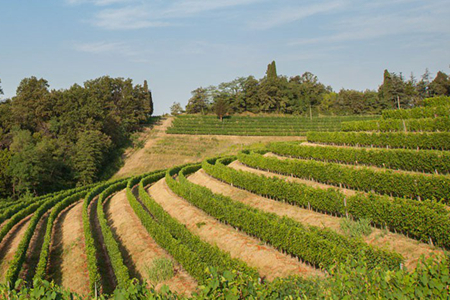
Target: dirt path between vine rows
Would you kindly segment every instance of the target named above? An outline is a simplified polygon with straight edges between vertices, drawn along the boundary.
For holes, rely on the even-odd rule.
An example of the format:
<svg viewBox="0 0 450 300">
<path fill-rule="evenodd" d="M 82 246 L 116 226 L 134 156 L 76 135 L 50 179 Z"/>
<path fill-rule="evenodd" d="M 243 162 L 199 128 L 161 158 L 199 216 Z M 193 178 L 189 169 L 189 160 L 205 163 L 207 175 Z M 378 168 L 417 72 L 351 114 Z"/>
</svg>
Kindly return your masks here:
<svg viewBox="0 0 450 300">
<path fill-rule="evenodd" d="M 4 238 L 0 244 L 0 282 L 4 283 L 7 271 L 8 270 L 10 261 L 12 260 L 17 249 L 23 236 L 24 236 L 25 232 L 28 227 L 32 214 L 22 220 L 14 226 Z"/>
<path fill-rule="evenodd" d="M 92 230 L 92 234 L 95 242 L 97 257 L 96 257 L 100 274 L 102 287 L 102 293 L 111 294 L 114 290 L 117 284 L 117 281 L 115 275 L 106 247 L 97 214 L 97 203 L 99 198 L 97 195 L 91 202 L 88 209 L 89 213 L 89 217 Z"/>
<path fill-rule="evenodd" d="M 169 286 L 170 290 L 189 295 L 196 289 L 197 285 L 196 281 L 177 263 L 173 259 L 170 255 L 153 240 L 134 212 L 127 199 L 126 191 L 124 190 L 117 193 L 106 202 L 105 209 L 108 222 L 115 236 L 119 243 L 125 262 L 130 271 L 130 276 L 149 282 L 149 269 L 152 265 L 152 261 L 157 258 L 167 258 L 174 261 L 174 276 L 166 281 L 157 283 L 156 288 L 158 290 L 164 285 Z"/>
<path fill-rule="evenodd" d="M 39 262 L 40 254 L 43 244 L 45 236 L 48 219 L 51 209 L 42 216 L 38 223 L 31 239 L 29 245 L 22 268 L 20 272 L 19 278 L 21 278 L 28 282 L 31 282 L 34 276 L 38 262 Z"/>
<path fill-rule="evenodd" d="M 89 277 L 82 218 L 83 202 L 82 200 L 71 205 L 61 212 L 55 221 L 53 231 L 49 262 L 49 278 L 59 285 L 73 292 L 83 295 L 89 294 Z"/>
<path fill-rule="evenodd" d="M 277 277 L 286 277 L 290 275 L 298 275 L 302 276 L 317 275 L 321 272 L 306 264 L 300 262 L 295 258 L 282 253 L 258 240 L 249 236 L 242 232 L 236 230 L 232 227 L 221 223 L 217 220 L 189 203 L 172 192 L 163 178 L 148 189 L 149 194 L 173 217 L 186 226 L 192 232 L 197 235 L 203 240 L 216 245 L 221 249 L 230 253 L 231 257 L 240 259 L 258 270 L 261 276 L 271 280 Z"/>
<path fill-rule="evenodd" d="M 341 218 L 305 209 L 281 202 L 256 195 L 238 188 L 232 187 L 228 183 L 223 183 L 211 177 L 202 170 L 189 177 L 192 182 L 208 187 L 214 192 L 228 196 L 235 200 L 242 202 L 256 208 L 282 216 L 287 216 L 303 224 L 329 228 L 341 234 L 343 233 L 340 226 Z M 373 228 L 372 233 L 363 239 L 366 243 L 384 249 L 397 252 L 403 255 L 405 259 L 405 266 L 409 269 L 415 268 L 422 254 L 423 256 L 428 257 L 434 254 L 442 254 L 442 251 L 431 246 L 400 234 L 396 234 L 385 230 L 381 230 L 377 228 Z M 241 170 L 248 172 L 260 174 L 261 171 L 257 170 L 241 165 L 239 167 L 237 162 L 233 162 L 230 166 L 234 167 L 238 166 Z M 284 178 L 285 176 L 271 173 L 270 176 Z"/>
</svg>

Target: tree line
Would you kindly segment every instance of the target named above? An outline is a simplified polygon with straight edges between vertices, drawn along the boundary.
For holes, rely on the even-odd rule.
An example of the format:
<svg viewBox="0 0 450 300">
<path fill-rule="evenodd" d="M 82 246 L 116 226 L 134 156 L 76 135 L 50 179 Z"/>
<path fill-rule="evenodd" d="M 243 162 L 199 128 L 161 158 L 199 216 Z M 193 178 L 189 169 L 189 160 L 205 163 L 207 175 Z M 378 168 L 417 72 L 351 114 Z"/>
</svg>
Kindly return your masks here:
<svg viewBox="0 0 450 300">
<path fill-rule="evenodd" d="M 141 124 L 147 121 L 153 110 L 152 95 L 146 82 L 134 85 L 131 79 L 104 77 L 86 81 L 83 86 L 76 84 L 67 89 L 50 90 L 48 80 L 32 77 L 23 79 L 18 86 L 15 96 L 0 103 L 0 197 L 18 197 L 28 192 L 37 195 L 75 186 L 93 183 L 99 179 L 103 168 L 118 158 L 119 150 L 129 142 L 130 134 L 138 129 Z"/>
<path fill-rule="evenodd" d="M 435 96 L 450 96 L 450 77 L 443 72 L 438 72 L 433 81 L 427 69 L 418 81 L 412 74 L 408 80 L 402 75 L 385 70 L 383 81 L 378 90 L 370 90 L 360 91 L 348 89 L 342 89 L 338 92 L 320 82 L 317 76 L 309 72 L 288 78 L 277 74 L 276 65 L 273 61 L 268 66 L 265 76 L 258 80 L 254 76 L 240 77 L 230 82 L 224 82 L 216 86 L 211 86 L 206 88 L 200 87 L 194 90 L 185 109 L 186 113 L 215 113 L 221 118 L 227 114 L 236 114 L 248 112 L 255 113 L 274 113 L 304 115 L 319 114 L 332 115 L 365 114 L 380 114 L 383 109 L 404 108 L 409 108 L 419 105 L 424 98 Z M 173 115 L 183 111 L 180 103 L 175 103 L 171 108 Z"/>
</svg>

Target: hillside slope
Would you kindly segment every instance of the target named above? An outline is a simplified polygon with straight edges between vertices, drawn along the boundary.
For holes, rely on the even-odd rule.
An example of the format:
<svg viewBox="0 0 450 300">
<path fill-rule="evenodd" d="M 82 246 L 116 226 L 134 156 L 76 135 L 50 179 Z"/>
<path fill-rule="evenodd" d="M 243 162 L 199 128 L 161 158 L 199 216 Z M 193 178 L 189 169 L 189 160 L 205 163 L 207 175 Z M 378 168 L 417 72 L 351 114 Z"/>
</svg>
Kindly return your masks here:
<svg viewBox="0 0 450 300">
<path fill-rule="evenodd" d="M 263 147 L 266 143 L 276 141 L 287 141 L 304 140 L 304 137 L 296 136 L 234 136 L 210 135 L 168 134 L 167 129 L 171 126 L 174 119 L 173 117 L 162 118 L 159 123 L 152 127 L 144 130 L 139 138 L 144 144 L 143 148 L 137 149 L 129 148 L 124 155 L 124 164 L 120 170 L 114 175 L 114 178 L 121 178 L 155 170 L 166 169 L 177 165 L 194 162 L 199 162 L 208 157 L 219 155 L 236 154 L 245 146 L 256 144 L 252 147 L 259 148 Z"/>
</svg>

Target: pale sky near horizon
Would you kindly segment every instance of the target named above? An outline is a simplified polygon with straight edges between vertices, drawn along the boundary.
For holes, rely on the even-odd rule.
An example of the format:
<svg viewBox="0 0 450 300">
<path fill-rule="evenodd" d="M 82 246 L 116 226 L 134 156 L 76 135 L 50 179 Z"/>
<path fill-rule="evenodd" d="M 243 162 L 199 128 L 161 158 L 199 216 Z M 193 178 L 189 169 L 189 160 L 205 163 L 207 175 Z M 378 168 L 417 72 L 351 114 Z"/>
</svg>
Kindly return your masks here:
<svg viewBox="0 0 450 300">
<path fill-rule="evenodd" d="M 51 89 L 66 88 L 103 75 L 130 78 L 137 84 L 147 79 L 152 90 L 156 114 L 166 113 L 173 102 L 187 103 L 191 91 L 200 86 L 216 85 L 240 76 L 253 75 L 258 78 L 263 77 L 268 63 L 275 59 L 279 74 L 291 76 L 309 71 L 318 76 L 320 81 L 338 91 L 342 88 L 359 89 L 376 89 L 381 83 L 384 69 L 409 76 L 412 71 L 418 79 L 428 67 L 433 77 L 440 70 L 450 74 L 450 5 L 448 0 L 388 0 L 374 1 L 334 0 L 83 0 L 0 0 L 0 79 L 5 95 L 0 98 L 12 97 L 21 79 L 32 76 L 48 79 Z"/>
</svg>

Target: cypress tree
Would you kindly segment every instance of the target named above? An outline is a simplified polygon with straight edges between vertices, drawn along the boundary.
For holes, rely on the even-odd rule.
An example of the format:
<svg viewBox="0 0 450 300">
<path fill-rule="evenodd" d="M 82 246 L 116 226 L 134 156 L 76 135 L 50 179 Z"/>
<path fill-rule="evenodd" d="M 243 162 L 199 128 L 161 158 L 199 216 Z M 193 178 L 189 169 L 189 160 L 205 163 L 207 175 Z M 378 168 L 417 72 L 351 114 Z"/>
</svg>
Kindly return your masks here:
<svg viewBox="0 0 450 300">
<path fill-rule="evenodd" d="M 277 71 L 276 69 L 276 65 L 275 61 L 271 61 L 273 62 L 269 64 L 267 69 L 266 74 L 268 80 L 274 80 L 278 79 Z"/>
<path fill-rule="evenodd" d="M 154 109 L 153 109 L 152 92 L 149 90 L 147 80 L 144 80 L 144 84 L 143 88 L 145 93 L 146 93 L 146 100 L 148 101 L 149 109 L 149 115 L 152 115 Z"/>
</svg>

